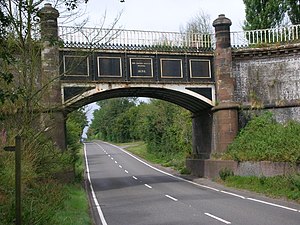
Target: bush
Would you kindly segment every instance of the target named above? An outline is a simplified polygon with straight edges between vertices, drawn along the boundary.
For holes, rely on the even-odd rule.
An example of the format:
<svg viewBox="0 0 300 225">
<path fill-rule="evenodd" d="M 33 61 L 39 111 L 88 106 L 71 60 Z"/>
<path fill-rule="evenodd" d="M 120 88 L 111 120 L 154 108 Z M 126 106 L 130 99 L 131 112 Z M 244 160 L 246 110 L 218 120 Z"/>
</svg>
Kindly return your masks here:
<svg viewBox="0 0 300 225">
<path fill-rule="evenodd" d="M 247 125 L 239 134 L 233 142 L 228 148 L 226 155 L 237 161 L 272 161 L 279 162 L 277 161 L 296 163 L 300 161 L 300 123 L 292 121 L 284 125 L 276 122 L 271 113 L 266 113 L 252 119 Z"/>
<path fill-rule="evenodd" d="M 219 172 L 219 175 L 221 179 L 221 180 L 226 181 L 227 178 L 231 176 L 234 176 L 234 174 L 232 170 L 228 168 L 223 168 L 225 169 L 221 169 Z"/>
</svg>

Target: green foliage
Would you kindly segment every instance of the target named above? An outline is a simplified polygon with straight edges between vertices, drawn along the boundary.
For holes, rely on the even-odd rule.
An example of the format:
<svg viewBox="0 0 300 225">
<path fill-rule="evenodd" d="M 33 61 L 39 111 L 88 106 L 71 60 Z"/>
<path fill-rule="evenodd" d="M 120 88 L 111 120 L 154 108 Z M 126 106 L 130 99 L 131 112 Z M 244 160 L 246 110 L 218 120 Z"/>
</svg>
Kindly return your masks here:
<svg viewBox="0 0 300 225">
<path fill-rule="evenodd" d="M 246 16 L 246 20 L 244 26 L 244 30 L 266 29 L 269 28 L 275 27 L 280 25 L 283 19 L 286 8 L 283 0 L 244 0 Z"/>
<path fill-rule="evenodd" d="M 219 175 L 221 179 L 221 180 L 225 181 L 228 177 L 235 175 L 234 174 L 232 170 L 228 168 L 224 168 L 223 170 L 222 168 L 219 172 Z"/>
<path fill-rule="evenodd" d="M 88 132 L 89 136 L 99 137 L 101 139 L 109 141 L 118 142 L 126 142 L 130 140 L 129 128 L 130 126 L 130 119 L 132 116 L 128 110 L 135 105 L 135 99 L 123 98 L 117 98 L 115 99 L 111 99 L 98 102 L 100 108 L 94 112 L 94 118 L 91 124 Z"/>
<path fill-rule="evenodd" d="M 287 11 L 289 18 L 293 25 L 294 24 L 300 24 L 300 1 L 298 0 L 285 0 L 286 5 L 287 7 Z"/>
<path fill-rule="evenodd" d="M 224 183 L 228 186 L 252 191 L 274 197 L 278 197 L 282 198 L 283 197 L 294 200 L 300 202 L 300 177 L 299 173 L 294 175 L 286 176 L 264 177 L 257 177 L 251 176 L 247 177 L 237 176 L 228 176 Z"/>
<path fill-rule="evenodd" d="M 266 160 L 271 161 L 279 161 L 297 163 L 300 161 L 300 123 L 292 121 L 283 125 L 275 121 L 271 113 L 266 113 L 262 115 L 253 118 L 239 134 L 233 142 L 228 148 L 227 154 L 233 159 L 237 161 L 262 161 Z"/>
</svg>

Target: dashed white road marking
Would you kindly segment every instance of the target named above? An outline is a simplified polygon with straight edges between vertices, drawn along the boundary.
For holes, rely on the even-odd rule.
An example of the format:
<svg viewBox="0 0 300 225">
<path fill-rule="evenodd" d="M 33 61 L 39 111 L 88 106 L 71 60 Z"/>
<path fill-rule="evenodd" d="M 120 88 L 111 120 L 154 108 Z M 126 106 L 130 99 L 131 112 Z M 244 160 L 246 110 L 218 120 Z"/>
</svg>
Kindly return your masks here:
<svg viewBox="0 0 300 225">
<path fill-rule="evenodd" d="M 124 172 L 128 174 L 129 172 L 127 170 L 123 170 L 126 171 Z"/>
<path fill-rule="evenodd" d="M 147 188 L 152 189 L 152 186 L 148 185 L 149 184 L 144 184 Z"/>
<path fill-rule="evenodd" d="M 138 178 L 134 176 L 132 176 L 133 179 L 138 180 Z"/>
<path fill-rule="evenodd" d="M 115 165 L 116 164 L 119 162 L 115 161 Z"/>
<path fill-rule="evenodd" d="M 179 200 L 169 195 L 166 195 L 164 196 L 174 201 L 178 201 Z"/>
<path fill-rule="evenodd" d="M 122 168 L 121 164 L 120 166 L 119 164 L 119 168 Z"/>
<path fill-rule="evenodd" d="M 203 213 L 206 215 L 212 218 L 217 220 L 226 224 L 231 224 L 231 222 L 225 220 L 219 217 L 213 215 L 209 213 Z"/>
</svg>

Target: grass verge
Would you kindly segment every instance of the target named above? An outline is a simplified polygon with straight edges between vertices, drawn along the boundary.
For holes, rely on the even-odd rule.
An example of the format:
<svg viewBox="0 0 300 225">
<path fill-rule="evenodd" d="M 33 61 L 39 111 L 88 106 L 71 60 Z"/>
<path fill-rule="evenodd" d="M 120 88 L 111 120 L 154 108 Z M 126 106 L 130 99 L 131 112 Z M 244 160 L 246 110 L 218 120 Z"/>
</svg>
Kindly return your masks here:
<svg viewBox="0 0 300 225">
<path fill-rule="evenodd" d="M 287 176 L 263 177 L 257 177 L 251 176 L 247 177 L 237 176 L 229 176 L 225 179 L 223 183 L 227 186 L 251 191 L 263 194 L 270 197 L 281 198 L 292 200 L 296 201 L 296 202 L 300 203 L 300 174 L 293 175 Z"/>
<path fill-rule="evenodd" d="M 67 196 L 66 200 L 63 202 L 63 206 L 61 210 L 57 211 L 55 215 L 49 223 L 50 224 L 54 224 L 61 225 L 59 224 L 68 225 L 92 225 L 90 217 L 88 213 L 88 204 L 86 194 L 82 187 L 80 185 L 76 184 L 71 184 L 73 185 L 66 185 L 64 188 L 65 192 Z"/>
</svg>

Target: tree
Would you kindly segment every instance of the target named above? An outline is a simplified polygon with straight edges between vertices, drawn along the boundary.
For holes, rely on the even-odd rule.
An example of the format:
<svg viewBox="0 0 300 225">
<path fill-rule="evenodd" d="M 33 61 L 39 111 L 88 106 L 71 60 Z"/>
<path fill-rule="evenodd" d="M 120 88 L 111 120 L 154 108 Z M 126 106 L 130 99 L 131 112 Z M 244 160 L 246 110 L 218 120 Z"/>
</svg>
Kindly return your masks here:
<svg viewBox="0 0 300 225">
<path fill-rule="evenodd" d="M 286 1 L 286 5 L 287 11 L 289 18 L 293 25 L 294 24 L 300 24 L 300 0 L 284 0 Z"/>
<path fill-rule="evenodd" d="M 244 0 L 246 16 L 246 19 L 244 23 L 244 30 L 266 29 L 278 26 L 282 23 L 286 9 L 286 5 L 285 5 L 283 0 Z"/>
<path fill-rule="evenodd" d="M 120 142 L 128 140 L 130 136 L 129 133 L 129 117 L 126 112 L 132 107 L 135 106 L 135 99 L 131 98 L 116 98 L 114 99 L 110 99 L 101 101 L 97 103 L 100 107 L 98 110 L 94 111 L 94 118 L 91 124 L 88 132 L 89 136 L 95 136 L 104 140 Z"/>
<path fill-rule="evenodd" d="M 186 25 L 180 28 L 182 34 L 183 33 L 194 33 L 209 34 L 213 34 L 212 23 L 209 15 L 200 10 L 199 12 L 188 21 Z"/>
</svg>

